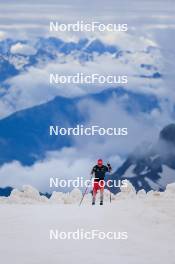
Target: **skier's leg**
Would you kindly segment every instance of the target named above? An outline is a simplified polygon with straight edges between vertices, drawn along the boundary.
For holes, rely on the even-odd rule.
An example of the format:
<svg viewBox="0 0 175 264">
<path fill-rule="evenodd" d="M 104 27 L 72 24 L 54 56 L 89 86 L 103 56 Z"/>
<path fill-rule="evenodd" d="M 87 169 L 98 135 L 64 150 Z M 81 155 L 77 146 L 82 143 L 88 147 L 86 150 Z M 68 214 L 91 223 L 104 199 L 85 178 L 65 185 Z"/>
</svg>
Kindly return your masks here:
<svg viewBox="0 0 175 264">
<path fill-rule="evenodd" d="M 96 196 L 98 188 L 98 182 L 94 182 L 93 188 L 93 192 L 92 205 L 94 205 L 95 204 Z"/>
<path fill-rule="evenodd" d="M 93 192 L 92 205 L 96 204 L 95 203 L 96 197 L 96 191 L 94 189 Z"/>
</svg>

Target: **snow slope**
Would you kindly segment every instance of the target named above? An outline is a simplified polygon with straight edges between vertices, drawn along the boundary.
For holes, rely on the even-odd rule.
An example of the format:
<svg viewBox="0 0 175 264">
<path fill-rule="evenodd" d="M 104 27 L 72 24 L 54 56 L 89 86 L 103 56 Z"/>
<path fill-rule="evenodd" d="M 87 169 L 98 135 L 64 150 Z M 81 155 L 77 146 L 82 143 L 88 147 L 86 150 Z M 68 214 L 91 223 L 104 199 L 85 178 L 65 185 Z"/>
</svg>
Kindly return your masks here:
<svg viewBox="0 0 175 264">
<path fill-rule="evenodd" d="M 59 204 L 37 203 L 32 205 L 26 204 L 1 204 L 0 209 L 0 250 L 1 262 L 7 264 L 50 264 L 66 264 L 71 263 L 98 264 L 109 263 L 132 264 L 174 264 L 175 254 L 174 248 L 175 238 L 175 213 L 174 209 L 175 199 L 175 184 L 169 185 L 164 193 L 160 193 L 151 191 L 147 195 L 144 191 L 140 191 L 136 196 L 131 186 L 118 194 L 111 204 L 107 200 L 101 208 L 97 203 L 93 208 L 87 201 L 80 207 L 76 204 Z M 49 235 L 50 229 L 62 231 L 75 231 L 82 228 L 87 231 L 94 229 L 105 231 L 128 232 L 128 240 L 50 240 Z M 26 186 L 26 191 L 30 191 Z"/>
</svg>

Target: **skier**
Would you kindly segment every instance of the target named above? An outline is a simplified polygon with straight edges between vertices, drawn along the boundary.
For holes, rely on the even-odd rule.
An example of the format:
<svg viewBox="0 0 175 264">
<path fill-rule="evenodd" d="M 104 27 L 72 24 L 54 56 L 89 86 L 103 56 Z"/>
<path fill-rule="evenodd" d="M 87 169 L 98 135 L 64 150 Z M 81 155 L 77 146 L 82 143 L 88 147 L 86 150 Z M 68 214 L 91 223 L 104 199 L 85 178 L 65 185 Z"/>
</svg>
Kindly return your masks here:
<svg viewBox="0 0 175 264">
<path fill-rule="evenodd" d="M 98 190 L 100 190 L 100 205 L 103 205 L 103 197 L 105 181 L 104 180 L 106 172 L 111 172 L 112 169 L 110 164 L 108 163 L 107 162 L 107 166 L 103 165 L 103 161 L 102 159 L 98 159 L 97 163 L 98 164 L 94 166 L 91 172 L 91 175 L 95 174 L 95 176 L 93 184 L 93 192 L 92 205 L 95 205 L 96 195 Z"/>
</svg>

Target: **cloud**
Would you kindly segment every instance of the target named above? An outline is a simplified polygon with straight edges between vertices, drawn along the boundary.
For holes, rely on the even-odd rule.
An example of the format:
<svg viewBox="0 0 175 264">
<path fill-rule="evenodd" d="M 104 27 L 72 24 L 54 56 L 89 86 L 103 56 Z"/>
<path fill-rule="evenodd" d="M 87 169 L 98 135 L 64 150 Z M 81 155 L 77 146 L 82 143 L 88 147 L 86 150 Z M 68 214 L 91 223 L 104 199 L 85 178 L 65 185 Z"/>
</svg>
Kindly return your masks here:
<svg viewBox="0 0 175 264">
<path fill-rule="evenodd" d="M 0 106 L 2 109 L 0 116 L 2 118 L 13 113 L 14 112 L 41 104 L 53 99 L 54 97 L 59 96 L 70 97 L 70 98 L 99 92 L 110 87 L 116 88 L 122 85 L 111 84 L 55 84 L 49 85 L 49 77 L 50 73 L 57 73 L 60 75 L 75 75 L 78 73 L 82 73 L 85 75 L 90 75 L 96 73 L 103 76 L 112 75 L 128 75 L 128 84 L 122 86 L 127 90 L 143 93 L 159 95 L 160 92 L 161 94 L 162 84 L 160 79 L 142 78 L 139 75 L 150 75 L 154 73 L 154 70 L 147 70 L 140 67 L 140 65 L 146 63 L 158 68 L 161 72 L 162 68 L 161 61 L 161 53 L 157 50 L 153 50 L 152 52 L 148 53 L 142 50 L 141 47 L 145 49 L 146 46 L 145 40 L 141 40 L 145 45 L 137 44 L 134 46 L 139 50 L 134 52 L 124 52 L 122 57 L 116 58 L 112 55 L 108 53 L 103 54 L 99 56 L 94 54 L 94 60 L 82 63 L 76 58 L 75 54 L 61 57 L 60 54 L 54 62 L 40 62 L 36 67 L 31 67 L 26 71 L 14 77 L 7 80 L 6 83 L 11 88 L 7 90 L 0 99 Z M 14 47 L 13 45 L 14 52 L 27 52 L 31 51 L 30 48 L 18 43 Z M 138 43 L 136 39 L 134 43 Z"/>
<path fill-rule="evenodd" d="M 5 31 L 0 31 L 0 41 L 2 41 L 6 39 L 8 35 Z"/>
<path fill-rule="evenodd" d="M 149 116 L 149 114 L 142 113 L 139 108 L 132 114 L 127 112 L 124 106 L 128 105 L 128 101 L 127 104 L 124 98 L 117 99 L 114 94 L 113 97 L 105 103 L 98 103 L 93 100 L 86 99 L 80 102 L 79 106 L 81 113 L 83 113 L 88 117 L 88 121 L 86 126 L 96 125 L 107 128 L 109 127 L 126 128 L 128 129 L 128 136 L 115 136 L 93 137 L 89 139 L 83 140 L 79 137 L 76 138 L 76 144 L 82 151 L 91 153 L 92 151 L 97 157 L 104 153 L 105 157 L 113 156 L 117 155 L 125 157 L 138 145 L 144 140 L 152 142 L 157 139 L 157 136 L 159 132 L 160 126 L 165 125 L 164 120 L 157 125 L 155 117 Z M 161 112 L 159 116 L 161 120 Z"/>
<path fill-rule="evenodd" d="M 36 53 L 36 49 L 33 47 L 27 44 L 23 44 L 19 42 L 20 43 L 17 43 L 13 45 L 12 45 L 11 49 L 11 53 L 14 54 L 19 54 L 28 55 L 32 55 Z"/>
<path fill-rule="evenodd" d="M 128 50 L 133 52 L 137 52 L 146 50 L 149 47 L 147 46 L 157 47 L 158 45 L 154 40 L 144 36 L 136 34 L 135 30 L 132 30 L 128 32 L 118 32 L 114 34 L 112 34 L 109 32 L 103 32 L 96 34 L 96 37 L 100 39 L 107 44 L 111 44 L 116 45 L 122 50 Z"/>
<path fill-rule="evenodd" d="M 9 164 L 3 165 L 0 169 L 1 178 L 0 179 L 0 187 L 10 186 L 21 189 L 22 185 L 29 184 L 35 187 L 39 190 L 43 192 L 50 192 L 53 190 L 49 186 L 50 178 L 69 179 L 77 179 L 77 177 L 82 177 L 85 179 L 90 179 L 90 172 L 93 165 L 95 161 L 88 155 L 80 155 L 79 151 L 75 148 L 66 148 L 59 152 L 53 152 L 49 153 L 46 159 L 42 161 L 37 162 L 32 166 L 28 167 L 26 166 L 22 166 L 19 162 L 15 161 Z M 116 158 L 114 159 L 121 163 L 121 161 L 118 157 L 118 161 Z M 67 188 L 61 189 L 63 192 L 67 190 Z"/>
</svg>

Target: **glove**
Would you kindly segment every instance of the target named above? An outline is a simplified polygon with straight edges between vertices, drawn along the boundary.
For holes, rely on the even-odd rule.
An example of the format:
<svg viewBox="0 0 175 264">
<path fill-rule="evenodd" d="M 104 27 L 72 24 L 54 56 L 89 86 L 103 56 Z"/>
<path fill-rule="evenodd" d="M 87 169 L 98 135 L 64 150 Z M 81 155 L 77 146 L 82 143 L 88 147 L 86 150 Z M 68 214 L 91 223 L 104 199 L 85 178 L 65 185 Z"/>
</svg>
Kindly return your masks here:
<svg viewBox="0 0 175 264">
<path fill-rule="evenodd" d="M 107 166 L 110 167 L 111 167 L 110 163 L 108 161 Z"/>
</svg>

